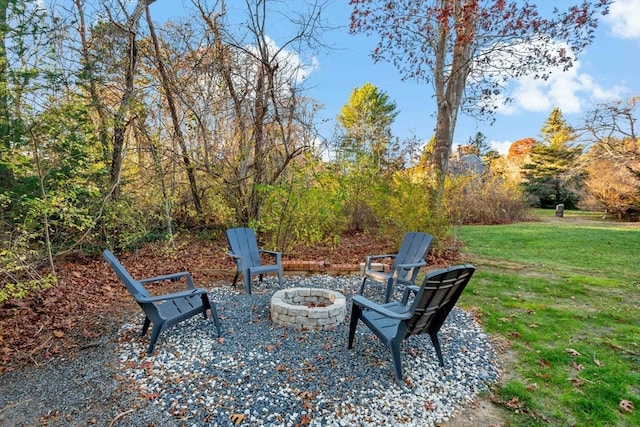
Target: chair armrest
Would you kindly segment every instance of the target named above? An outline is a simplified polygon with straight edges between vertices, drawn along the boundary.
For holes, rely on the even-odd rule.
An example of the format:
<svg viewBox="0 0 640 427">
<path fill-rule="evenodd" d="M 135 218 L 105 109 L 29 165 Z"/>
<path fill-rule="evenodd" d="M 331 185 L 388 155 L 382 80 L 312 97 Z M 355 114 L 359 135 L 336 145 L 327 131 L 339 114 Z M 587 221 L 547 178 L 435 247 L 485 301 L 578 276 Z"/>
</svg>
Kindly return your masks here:
<svg viewBox="0 0 640 427">
<path fill-rule="evenodd" d="M 386 258 L 394 258 L 398 255 L 396 254 L 386 254 L 382 255 L 372 255 L 366 256 L 365 261 L 365 267 L 363 271 L 364 272 L 370 269 L 372 260 Z"/>
<path fill-rule="evenodd" d="M 165 275 L 148 278 L 140 280 L 138 281 L 143 284 L 146 283 L 162 281 L 167 280 L 171 280 L 176 281 L 182 277 L 186 278 L 189 289 L 195 289 L 192 277 L 190 273 L 185 271 L 186 272 L 182 272 Z"/>
<path fill-rule="evenodd" d="M 399 268 L 408 270 L 416 268 L 419 268 L 427 265 L 426 261 L 422 260 L 422 261 L 416 263 L 402 264 L 397 264 L 396 267 Z"/>
<path fill-rule="evenodd" d="M 413 292 L 416 296 L 420 289 L 421 288 L 415 285 L 406 285 L 403 293 L 402 300 L 402 304 L 406 305 L 408 301 L 409 297 L 411 292 Z"/>
<path fill-rule="evenodd" d="M 401 313 L 395 312 L 388 309 L 382 306 L 371 301 L 360 295 L 356 295 L 352 297 L 352 303 L 359 306 L 359 307 L 368 309 L 376 312 L 393 319 L 402 320 L 407 319 L 412 317 L 413 313 L 408 311 Z"/>
<path fill-rule="evenodd" d="M 394 258 L 398 255 L 396 254 L 386 254 L 384 255 L 370 255 L 365 258 L 368 260 L 370 260 L 384 258 Z"/>
<path fill-rule="evenodd" d="M 191 296 L 206 294 L 207 292 L 205 289 L 201 288 L 194 289 L 175 293 L 168 294 L 151 297 L 144 296 L 140 294 L 133 295 L 137 302 L 144 303 L 150 303 L 168 300 L 183 298 Z"/>
<path fill-rule="evenodd" d="M 276 261 L 276 263 L 280 263 L 281 257 L 282 256 L 281 252 L 265 250 L 259 250 L 259 253 L 262 253 L 275 257 Z"/>
</svg>

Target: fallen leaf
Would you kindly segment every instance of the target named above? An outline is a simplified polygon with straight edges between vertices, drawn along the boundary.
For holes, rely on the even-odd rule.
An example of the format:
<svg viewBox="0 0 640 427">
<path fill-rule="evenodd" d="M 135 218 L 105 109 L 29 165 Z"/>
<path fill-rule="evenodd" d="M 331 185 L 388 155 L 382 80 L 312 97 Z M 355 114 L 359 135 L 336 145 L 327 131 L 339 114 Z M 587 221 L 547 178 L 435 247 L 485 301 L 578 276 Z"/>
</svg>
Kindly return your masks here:
<svg viewBox="0 0 640 427">
<path fill-rule="evenodd" d="M 522 408 L 523 404 L 519 401 L 518 397 L 513 397 L 512 399 L 507 402 L 506 401 L 506 406 L 512 409 L 518 409 Z"/>
<path fill-rule="evenodd" d="M 64 332 L 63 332 L 59 330 L 55 330 L 54 329 L 53 334 L 56 338 L 63 338 L 65 336 Z"/>
<path fill-rule="evenodd" d="M 526 388 L 529 391 L 533 391 L 531 392 L 538 390 L 538 385 L 535 383 L 531 383 L 527 385 Z"/>
<path fill-rule="evenodd" d="M 572 365 L 573 368 L 578 371 L 582 371 L 584 368 L 585 367 L 581 364 L 575 363 L 575 361 Z"/>
<path fill-rule="evenodd" d="M 153 369 L 154 364 L 153 361 L 147 361 L 140 364 L 140 369 L 141 369 L 147 372 L 152 371 Z"/>
<path fill-rule="evenodd" d="M 544 359 L 538 359 L 536 362 L 538 365 L 544 368 L 548 368 L 551 367 L 551 363 L 548 361 Z"/>
<path fill-rule="evenodd" d="M 536 372 L 536 376 L 543 379 L 544 380 L 549 380 L 551 377 L 552 376 L 548 373 L 541 374 L 537 373 Z"/>
<path fill-rule="evenodd" d="M 585 383 L 579 378 L 568 378 L 568 379 L 572 384 L 576 388 L 581 386 Z"/>
<path fill-rule="evenodd" d="M 303 399 L 313 399 L 313 394 L 311 392 L 307 391 L 303 391 L 299 396 L 300 397 Z"/>
<path fill-rule="evenodd" d="M 580 356 L 580 354 L 577 350 L 570 348 L 566 348 L 565 351 L 566 352 L 572 356 L 576 357 L 579 356 Z"/>
<path fill-rule="evenodd" d="M 233 424 L 238 425 L 242 423 L 244 421 L 245 417 L 243 414 L 237 413 L 235 413 L 230 415 L 230 418 Z"/>
<path fill-rule="evenodd" d="M 300 421 L 298 425 L 302 426 L 306 426 L 310 424 L 312 419 L 311 420 L 311 416 L 308 414 L 304 414 L 303 416 L 302 414 Z"/>
<path fill-rule="evenodd" d="M 621 409 L 626 412 L 633 412 L 635 408 L 634 407 L 633 403 L 631 401 L 624 399 L 622 399 L 619 404 L 620 409 Z"/>
</svg>

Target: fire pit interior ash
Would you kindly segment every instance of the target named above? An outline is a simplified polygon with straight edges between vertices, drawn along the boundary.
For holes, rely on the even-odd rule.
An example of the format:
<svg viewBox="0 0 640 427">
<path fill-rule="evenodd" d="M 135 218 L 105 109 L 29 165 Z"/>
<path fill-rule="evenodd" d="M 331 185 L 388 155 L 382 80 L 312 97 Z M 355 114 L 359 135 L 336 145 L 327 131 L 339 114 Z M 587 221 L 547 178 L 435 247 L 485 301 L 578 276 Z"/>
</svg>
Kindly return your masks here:
<svg viewBox="0 0 640 427">
<path fill-rule="evenodd" d="M 276 324 L 297 329 L 304 329 L 317 330 L 330 329 L 344 320 L 346 313 L 346 300 L 343 295 L 335 291 L 317 288 L 291 288 L 278 291 L 271 298 L 271 317 Z"/>
</svg>

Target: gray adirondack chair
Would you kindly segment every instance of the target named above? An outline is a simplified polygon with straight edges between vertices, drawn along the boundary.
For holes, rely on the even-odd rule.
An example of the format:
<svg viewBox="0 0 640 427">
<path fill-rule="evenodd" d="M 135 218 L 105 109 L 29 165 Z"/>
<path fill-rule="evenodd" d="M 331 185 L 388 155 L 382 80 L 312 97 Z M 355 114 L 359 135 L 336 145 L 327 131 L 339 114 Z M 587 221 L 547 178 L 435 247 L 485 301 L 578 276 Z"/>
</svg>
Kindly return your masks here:
<svg viewBox="0 0 640 427">
<path fill-rule="evenodd" d="M 252 228 L 234 228 L 225 230 L 230 248 L 228 255 L 233 258 L 236 264 L 236 271 L 233 283 L 235 287 L 239 274 L 243 275 L 246 294 L 252 294 L 251 284 L 253 276 L 258 275 L 261 282 L 265 273 L 276 273 L 278 276 L 280 287 L 283 283 L 283 273 L 281 256 L 280 252 L 271 251 L 258 249 L 256 234 Z M 262 265 L 260 255 L 267 254 L 273 259 L 273 263 Z"/>
<path fill-rule="evenodd" d="M 404 237 L 403 241 L 397 254 L 375 255 L 366 256 L 363 272 L 362 283 L 360 289 L 360 294 L 363 295 L 367 278 L 383 284 L 387 286 L 384 302 L 389 302 L 398 283 L 406 286 L 415 285 L 415 281 L 420 268 L 426 265 L 425 257 L 434 238 L 429 234 L 421 232 L 407 232 Z M 393 263 L 390 272 L 378 271 L 373 268 L 373 261 L 385 258 L 393 258 Z"/>
<path fill-rule="evenodd" d="M 352 308 L 348 340 L 348 349 L 352 348 L 358 321 L 361 320 L 371 331 L 375 333 L 390 350 L 394 368 L 395 382 L 402 385 L 403 377 L 401 354 L 401 345 L 403 341 L 413 335 L 428 333 L 435 349 L 440 366 L 445 366 L 437 334 L 448 315 L 455 304 L 475 271 L 475 267 L 469 264 L 434 271 L 428 274 L 420 287 L 414 286 L 408 286 L 405 290 L 401 302 L 394 302 L 383 304 L 377 304 L 360 295 L 352 297 Z M 411 294 L 415 295 L 412 302 L 408 304 Z"/>
<path fill-rule="evenodd" d="M 140 306 L 146 315 L 142 329 L 141 336 L 145 335 L 150 324 L 153 324 L 150 342 L 147 353 L 149 355 L 153 354 L 154 347 L 161 333 L 168 328 L 195 315 L 202 313 L 205 319 L 207 318 L 207 310 L 211 309 L 211 313 L 219 337 L 222 333 L 215 303 L 211 302 L 205 289 L 195 288 L 190 272 L 182 272 L 139 280 L 135 280 L 124 267 L 110 251 L 104 250 L 103 256 L 111 266 L 117 275 Z M 189 290 L 175 293 L 156 296 L 152 296 L 142 284 L 167 280 L 177 281 L 184 277 Z"/>
</svg>

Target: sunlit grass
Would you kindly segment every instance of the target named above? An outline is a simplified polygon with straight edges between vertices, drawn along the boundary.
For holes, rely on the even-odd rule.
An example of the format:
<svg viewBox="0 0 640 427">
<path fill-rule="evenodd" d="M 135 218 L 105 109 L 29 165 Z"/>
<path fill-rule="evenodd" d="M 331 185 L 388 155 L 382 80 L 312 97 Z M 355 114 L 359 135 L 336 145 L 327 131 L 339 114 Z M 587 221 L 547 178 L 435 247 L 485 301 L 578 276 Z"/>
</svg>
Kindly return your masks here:
<svg viewBox="0 0 640 427">
<path fill-rule="evenodd" d="M 544 221 L 500 226 L 469 226 L 458 229 L 458 236 L 464 243 L 465 260 L 474 263 L 478 270 L 460 302 L 463 307 L 474 308 L 487 331 L 505 347 L 506 366 L 503 382 L 493 393 L 508 409 L 507 418 L 515 425 L 640 426 L 640 228 L 636 225 L 614 224 L 599 221 L 599 215 L 581 215 L 589 221 L 572 221 L 571 216 L 550 220 L 554 211 Z M 619 406 L 628 401 L 635 409 L 628 411 Z"/>
</svg>

